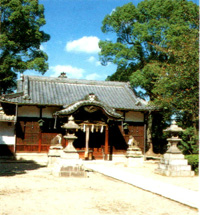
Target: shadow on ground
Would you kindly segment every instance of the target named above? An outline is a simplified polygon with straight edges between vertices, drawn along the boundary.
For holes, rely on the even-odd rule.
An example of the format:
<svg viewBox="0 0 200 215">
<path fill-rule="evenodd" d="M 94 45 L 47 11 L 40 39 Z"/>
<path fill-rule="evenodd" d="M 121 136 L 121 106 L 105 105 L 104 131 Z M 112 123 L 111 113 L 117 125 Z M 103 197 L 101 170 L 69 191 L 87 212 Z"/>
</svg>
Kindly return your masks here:
<svg viewBox="0 0 200 215">
<path fill-rule="evenodd" d="M 27 161 L 23 160 L 17 161 L 16 160 L 10 161 L 0 160 L 0 176 L 14 176 L 20 174 L 24 174 L 28 173 L 26 171 L 34 170 L 45 167 L 45 165 L 41 165 L 33 161 Z"/>
</svg>

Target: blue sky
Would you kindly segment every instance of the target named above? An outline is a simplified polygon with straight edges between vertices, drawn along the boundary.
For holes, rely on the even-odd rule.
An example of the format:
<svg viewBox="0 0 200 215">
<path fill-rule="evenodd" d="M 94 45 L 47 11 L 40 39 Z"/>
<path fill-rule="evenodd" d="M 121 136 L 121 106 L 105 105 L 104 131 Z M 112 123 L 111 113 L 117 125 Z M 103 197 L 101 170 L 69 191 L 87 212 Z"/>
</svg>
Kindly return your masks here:
<svg viewBox="0 0 200 215">
<path fill-rule="evenodd" d="M 99 50 L 98 45 L 99 40 L 111 39 L 115 34 L 106 34 L 102 33 L 101 28 L 104 17 L 112 12 L 117 6 L 121 6 L 131 1 L 129 0 L 40 0 L 39 3 L 44 5 L 45 9 L 45 13 L 46 25 L 41 28 L 47 33 L 50 34 L 51 38 L 47 43 L 43 43 L 41 47 L 48 55 L 49 70 L 43 75 L 45 76 L 58 77 L 61 72 L 66 72 L 69 79 L 72 78 L 94 80 L 105 80 L 107 76 L 113 74 L 116 70 L 116 66 L 112 64 L 106 66 L 102 66 L 99 61 L 98 54 Z M 29 71 L 24 74 L 35 75 L 41 75 L 39 72 Z M 135 0 L 133 4 L 137 4 L 141 0 Z"/>
<path fill-rule="evenodd" d="M 98 54 L 99 50 L 98 45 L 99 40 L 112 39 L 114 38 L 114 34 L 106 34 L 102 33 L 101 28 L 104 17 L 112 12 L 112 10 L 127 3 L 132 2 L 129 0 L 39 0 L 40 4 L 43 4 L 45 8 L 45 13 L 46 25 L 41 28 L 47 33 L 50 34 L 51 38 L 47 43 L 43 43 L 41 47 L 48 55 L 49 70 L 45 74 L 44 76 L 58 77 L 61 72 L 66 72 L 69 79 L 72 78 L 94 80 L 105 80 L 107 76 L 113 74 L 116 70 L 116 66 L 112 64 L 106 66 L 102 66 L 99 61 Z M 38 72 L 30 71 L 24 73 L 31 75 L 40 75 Z M 133 2 L 136 6 L 141 0 L 134 0 Z"/>
</svg>

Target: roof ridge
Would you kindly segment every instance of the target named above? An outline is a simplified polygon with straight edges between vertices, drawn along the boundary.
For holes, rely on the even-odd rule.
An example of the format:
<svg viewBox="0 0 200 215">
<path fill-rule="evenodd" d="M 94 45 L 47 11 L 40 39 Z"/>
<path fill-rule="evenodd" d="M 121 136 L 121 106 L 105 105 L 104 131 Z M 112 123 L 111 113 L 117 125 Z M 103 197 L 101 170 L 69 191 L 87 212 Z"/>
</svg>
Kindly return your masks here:
<svg viewBox="0 0 200 215">
<path fill-rule="evenodd" d="M 147 102 L 145 100 L 138 97 L 137 97 L 135 93 L 131 87 L 130 82 L 128 82 L 128 83 L 125 87 L 125 89 L 129 92 L 131 97 L 134 101 L 136 106 L 143 106 L 147 105 Z"/>
<path fill-rule="evenodd" d="M 84 84 L 93 85 L 114 86 L 112 85 L 119 86 L 124 86 L 128 84 L 128 82 L 110 81 L 94 80 L 78 79 L 60 78 L 56 77 L 40 76 L 34 76 L 24 75 L 24 79 L 26 77 L 28 77 L 29 81 L 33 80 L 38 81 L 43 81 L 54 82 L 61 83 L 78 84 Z"/>
<path fill-rule="evenodd" d="M 134 91 L 132 89 L 130 85 L 130 83 L 128 83 L 125 87 L 126 90 L 128 91 L 131 96 L 131 98 L 134 100 L 135 104 L 138 100 L 137 96 L 136 96 Z"/>
</svg>

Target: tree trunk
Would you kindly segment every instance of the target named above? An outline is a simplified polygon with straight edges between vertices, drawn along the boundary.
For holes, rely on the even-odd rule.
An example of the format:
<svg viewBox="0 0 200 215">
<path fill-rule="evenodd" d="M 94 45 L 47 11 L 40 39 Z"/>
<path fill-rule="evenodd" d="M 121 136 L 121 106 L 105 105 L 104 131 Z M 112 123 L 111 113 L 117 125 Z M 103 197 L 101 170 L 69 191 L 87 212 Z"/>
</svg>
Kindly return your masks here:
<svg viewBox="0 0 200 215">
<path fill-rule="evenodd" d="M 192 121 L 193 125 L 194 133 L 195 136 L 199 136 L 198 127 L 198 123 L 197 122 L 198 120 L 196 116 L 194 115 L 196 114 L 192 114 Z M 198 146 L 199 142 L 198 139 L 197 139 L 196 143 Z"/>
<path fill-rule="evenodd" d="M 150 112 L 147 117 L 147 140 L 148 148 L 152 143 L 152 116 L 151 112 Z"/>
</svg>

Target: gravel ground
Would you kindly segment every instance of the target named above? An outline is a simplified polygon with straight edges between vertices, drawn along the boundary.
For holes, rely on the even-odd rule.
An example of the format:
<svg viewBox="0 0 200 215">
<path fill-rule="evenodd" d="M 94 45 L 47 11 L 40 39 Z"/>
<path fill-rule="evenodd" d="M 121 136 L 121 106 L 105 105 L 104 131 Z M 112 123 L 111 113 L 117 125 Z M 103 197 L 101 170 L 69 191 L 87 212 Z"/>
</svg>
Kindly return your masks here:
<svg viewBox="0 0 200 215">
<path fill-rule="evenodd" d="M 198 214 L 197 210 L 157 195 L 137 188 L 128 184 L 107 177 L 97 173 L 90 173 L 88 178 L 57 178 L 49 174 L 49 169 L 36 164 L 26 163 L 0 163 L 0 215 L 56 215 L 68 214 L 71 215 L 109 215 L 175 215 L 179 214 L 184 215 L 196 215 Z M 150 169 L 153 168 L 153 164 L 139 169 L 133 168 L 127 168 L 127 171 L 138 171 L 138 174 L 148 175 L 148 177 L 163 177 L 161 176 L 152 176 Z M 192 177 L 185 181 L 181 186 L 186 186 L 188 180 L 191 183 L 190 188 L 195 189 L 198 185 L 194 185 L 197 177 Z M 176 181 L 179 181 L 179 186 L 182 179 L 176 177 Z M 122 165 L 116 165 L 120 168 L 124 168 Z"/>
</svg>

